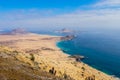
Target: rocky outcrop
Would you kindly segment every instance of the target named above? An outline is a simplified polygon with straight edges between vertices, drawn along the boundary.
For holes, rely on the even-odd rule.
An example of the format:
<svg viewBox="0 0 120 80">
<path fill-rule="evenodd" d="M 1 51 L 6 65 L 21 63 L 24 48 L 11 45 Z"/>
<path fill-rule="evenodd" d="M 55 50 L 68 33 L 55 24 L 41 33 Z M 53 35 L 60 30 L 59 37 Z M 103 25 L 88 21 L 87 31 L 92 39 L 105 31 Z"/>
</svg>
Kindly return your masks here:
<svg viewBox="0 0 120 80">
<path fill-rule="evenodd" d="M 74 36 L 76 35 L 68 35 L 60 38 L 62 39 L 60 40 L 71 40 L 76 37 Z"/>
<path fill-rule="evenodd" d="M 86 57 L 78 55 L 77 55 L 72 55 L 68 57 L 72 58 L 76 58 L 74 59 L 79 62 Z"/>
</svg>

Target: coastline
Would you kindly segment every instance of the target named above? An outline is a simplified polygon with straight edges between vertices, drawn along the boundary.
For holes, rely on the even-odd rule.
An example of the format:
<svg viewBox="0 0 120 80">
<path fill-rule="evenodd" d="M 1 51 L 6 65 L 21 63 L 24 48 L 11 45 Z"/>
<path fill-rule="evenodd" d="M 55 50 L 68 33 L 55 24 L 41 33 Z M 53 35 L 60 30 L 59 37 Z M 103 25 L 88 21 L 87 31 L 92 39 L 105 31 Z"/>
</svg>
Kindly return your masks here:
<svg viewBox="0 0 120 80">
<path fill-rule="evenodd" d="M 87 64 L 87 62 L 84 62 L 86 60 L 88 61 L 87 58 L 86 59 L 81 60 L 83 63 L 87 64 L 89 66 L 99 71 L 104 73 L 115 78 L 116 80 L 120 80 L 119 76 L 117 76 L 111 73 L 109 71 L 107 71 L 104 68 L 101 68 L 98 66 L 98 67 L 97 66 L 94 66 L 93 62 L 92 64 Z M 64 41 L 60 41 L 57 43 L 57 47 L 59 47 L 62 51 L 65 52 L 66 54 L 75 55 L 73 52 L 71 47 L 69 48 L 69 46 L 67 46 L 68 48 L 66 48 L 66 46 L 61 46 L 66 44 L 66 45 L 70 45 L 68 44 L 69 42 L 67 43 L 67 41 L 65 42 Z M 58 45 L 59 43 L 60 45 Z M 84 55 L 84 54 L 81 54 Z M 66 43 L 67 43 L 67 44 Z M 70 50 L 71 49 L 71 50 Z M 73 50 L 74 50 L 74 49 Z M 80 52 L 79 53 L 80 53 Z M 119 74 L 119 73 L 118 74 Z"/>
<path fill-rule="evenodd" d="M 85 63 L 81 60 L 83 63 L 88 65 L 88 66 L 93 68 L 97 70 L 110 76 L 112 76 L 116 78 L 116 79 L 120 79 L 116 77 L 115 76 L 108 73 L 104 71 L 102 71 L 95 67 L 87 64 L 88 63 Z M 56 46 L 62 50 L 63 52 L 64 53 L 69 55 L 70 56 L 69 52 L 68 54 L 66 50 L 65 53 L 63 48 L 60 47 L 62 46 L 57 45 L 63 41 L 58 41 L 56 44 Z M 80 54 L 80 56 L 81 56 L 81 55 Z"/>
<path fill-rule="evenodd" d="M 53 67 L 55 68 L 56 72 L 56 76 L 64 76 L 65 74 L 76 80 L 88 80 L 86 79 L 91 78 L 97 80 L 115 80 L 114 78 L 104 73 L 93 68 L 82 62 L 76 62 L 75 59 L 67 57 L 70 55 L 62 52 L 60 48 L 56 46 L 56 44 L 59 40 L 60 42 L 60 37 L 56 36 L 44 35 L 34 34 L 29 34 L 27 35 L 0 35 L 1 38 L 0 42 L 2 42 L 4 41 L 4 43 L 2 43 L 2 45 L 7 44 L 9 48 L 10 47 L 14 49 L 18 50 L 24 53 L 25 54 L 20 54 L 16 56 L 17 59 L 23 62 L 28 63 L 32 66 L 34 67 L 35 66 L 34 63 L 40 63 L 37 66 L 38 66 L 42 69 L 48 72 Z M 25 53 L 31 53 L 34 57 L 35 58 L 34 62 L 31 62 L 29 59 L 25 58 L 31 55 Z M 12 40 L 9 40 L 10 39 Z"/>
</svg>

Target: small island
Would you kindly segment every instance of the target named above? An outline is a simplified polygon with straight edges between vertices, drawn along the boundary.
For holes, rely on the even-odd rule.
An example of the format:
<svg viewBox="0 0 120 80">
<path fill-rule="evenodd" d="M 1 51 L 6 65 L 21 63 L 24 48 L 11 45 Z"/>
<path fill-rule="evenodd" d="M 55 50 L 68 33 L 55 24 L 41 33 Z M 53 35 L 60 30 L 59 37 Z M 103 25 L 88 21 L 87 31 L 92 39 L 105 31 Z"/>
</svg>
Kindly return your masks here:
<svg viewBox="0 0 120 80">
<path fill-rule="evenodd" d="M 75 31 L 65 28 L 63 28 L 63 29 L 55 31 L 55 32 L 62 33 L 73 33 Z"/>
</svg>

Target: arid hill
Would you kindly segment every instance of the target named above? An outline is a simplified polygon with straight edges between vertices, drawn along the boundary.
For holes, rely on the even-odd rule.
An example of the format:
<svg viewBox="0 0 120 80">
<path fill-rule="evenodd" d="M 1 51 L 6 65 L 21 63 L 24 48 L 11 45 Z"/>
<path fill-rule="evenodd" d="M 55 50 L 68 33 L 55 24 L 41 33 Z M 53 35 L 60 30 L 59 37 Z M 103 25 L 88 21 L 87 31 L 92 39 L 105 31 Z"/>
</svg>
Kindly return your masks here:
<svg viewBox="0 0 120 80">
<path fill-rule="evenodd" d="M 62 38 L 58 36 L 41 35 L 30 33 L 29 34 L 19 35 L 20 34 L 14 35 L 0 35 L 0 46 L 8 46 L 6 47 L 0 47 L 0 74 L 1 78 L 0 80 L 6 80 L 6 78 L 9 80 L 14 80 L 12 79 L 19 80 L 74 80 L 72 79 L 77 80 L 115 80 L 114 78 L 108 75 L 93 68 L 82 62 L 78 62 L 75 58 L 71 58 L 70 55 L 66 54 L 57 47 L 56 46 L 56 42 L 60 40 Z M 8 47 L 10 48 L 7 48 Z"/>
<path fill-rule="evenodd" d="M 42 70 L 38 67 L 34 67 L 26 63 L 24 63 L 20 61 L 15 57 L 18 55 L 23 53 L 21 53 L 15 50 L 9 49 L 11 48 L 4 47 L 0 47 L 0 80 L 71 80 L 73 79 L 69 77 L 68 79 L 68 77 L 66 78 L 57 77 L 53 74 L 52 73 L 52 69 L 50 74 L 50 72 L 46 72 Z M 31 61 L 33 60 L 31 56 Z"/>
</svg>

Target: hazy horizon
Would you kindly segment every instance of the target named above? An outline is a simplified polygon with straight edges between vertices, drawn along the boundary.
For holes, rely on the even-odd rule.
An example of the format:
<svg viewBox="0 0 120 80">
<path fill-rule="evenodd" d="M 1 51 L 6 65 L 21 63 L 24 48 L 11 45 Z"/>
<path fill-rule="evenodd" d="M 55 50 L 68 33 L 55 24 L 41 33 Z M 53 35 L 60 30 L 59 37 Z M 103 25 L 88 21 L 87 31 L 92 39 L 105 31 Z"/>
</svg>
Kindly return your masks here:
<svg viewBox="0 0 120 80">
<path fill-rule="evenodd" d="M 50 0 L 52 1 L 47 0 L 43 0 L 31 1 L 33 0 L 25 1 L 21 0 L 23 1 L 12 0 L 7 2 L 3 0 L 2 0 L 0 4 L 0 30 L 7 29 L 11 29 L 20 27 L 32 30 L 33 29 L 37 30 L 40 29 L 44 28 L 56 29 L 66 28 L 81 29 L 84 31 L 85 30 L 94 30 L 117 31 L 115 30 L 119 31 L 120 29 L 120 22 L 119 24 L 120 18 L 120 1 L 118 0 L 90 0 L 92 1 L 84 0 L 78 0 L 60 1 Z"/>
</svg>

